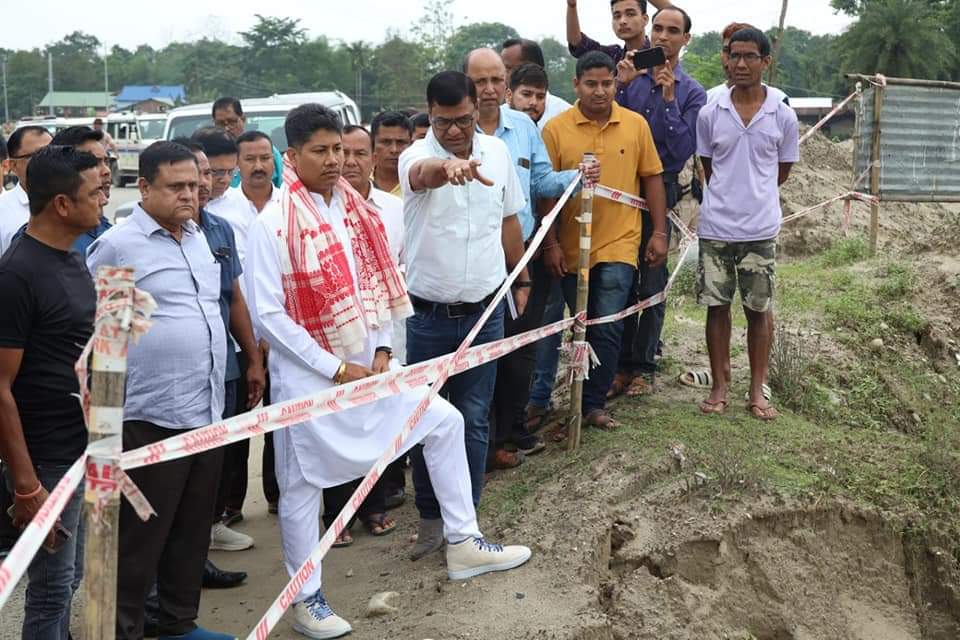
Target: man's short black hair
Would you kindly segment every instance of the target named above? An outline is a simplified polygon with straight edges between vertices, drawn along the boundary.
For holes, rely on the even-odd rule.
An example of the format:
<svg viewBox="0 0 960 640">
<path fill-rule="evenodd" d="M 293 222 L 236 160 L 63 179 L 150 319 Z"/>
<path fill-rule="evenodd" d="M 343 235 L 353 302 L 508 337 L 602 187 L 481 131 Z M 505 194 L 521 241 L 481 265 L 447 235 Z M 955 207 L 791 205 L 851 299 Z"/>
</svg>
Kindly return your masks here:
<svg viewBox="0 0 960 640">
<path fill-rule="evenodd" d="M 28 125 L 16 129 L 9 137 L 6 144 L 8 158 L 15 158 L 20 152 L 23 143 L 23 139 L 29 132 L 37 135 L 44 134 L 50 135 L 50 132 L 44 127 L 37 125 Z"/>
<path fill-rule="evenodd" d="M 372 121 L 370 130 L 372 138 L 375 140 L 381 127 L 399 127 L 404 129 L 412 136 L 414 127 L 409 117 L 403 113 L 398 111 L 386 111 L 377 114 Z"/>
<path fill-rule="evenodd" d="M 287 114 L 284 125 L 284 130 L 290 147 L 299 148 L 303 146 L 317 130 L 324 130 L 334 132 L 342 136 L 343 132 L 343 124 L 339 115 L 328 107 L 315 103 L 308 103 L 296 107 Z"/>
<path fill-rule="evenodd" d="M 673 11 L 678 12 L 683 16 L 684 30 L 684 34 L 690 33 L 692 29 L 692 22 L 688 13 L 683 9 L 674 5 L 669 5 L 656 12 L 653 18 L 654 22 L 658 16 L 665 11 Z"/>
<path fill-rule="evenodd" d="M 600 68 L 605 68 L 615 75 L 616 71 L 616 67 L 611 57 L 600 51 L 591 51 L 578 59 L 576 66 L 576 78 L 580 79 L 584 73 L 590 70 Z"/>
<path fill-rule="evenodd" d="M 202 146 L 206 155 L 211 158 L 227 155 L 236 155 L 238 151 L 236 140 L 231 134 L 224 130 L 217 127 L 210 126 L 199 129 L 192 134 L 191 138 Z"/>
<path fill-rule="evenodd" d="M 429 114 L 424 112 L 419 112 L 413 116 L 410 120 L 411 124 L 414 129 L 418 128 L 430 128 L 430 123 Z"/>
<path fill-rule="evenodd" d="M 193 153 L 202 153 L 206 154 L 205 150 L 202 144 L 186 136 L 181 136 L 173 139 L 171 142 L 178 144 L 188 149 Z"/>
<path fill-rule="evenodd" d="M 730 39 L 731 48 L 734 42 L 752 42 L 756 44 L 761 56 L 766 57 L 771 54 L 771 44 L 769 39 L 761 30 L 754 28 L 746 28 L 738 31 L 733 34 Z"/>
<path fill-rule="evenodd" d="M 149 183 L 153 183 L 159 173 L 160 166 L 166 164 L 174 164 L 186 161 L 190 161 L 197 164 L 193 151 L 184 146 L 172 141 L 157 141 L 146 148 L 139 156 L 139 175 Z"/>
<path fill-rule="evenodd" d="M 36 215 L 43 211 L 57 195 L 66 195 L 74 201 L 82 180 L 80 175 L 82 171 L 97 168 L 98 159 L 91 153 L 77 150 L 71 145 L 57 145 L 51 144 L 37 151 L 31 158 L 27 166 L 27 191 L 31 215 Z"/>
<path fill-rule="evenodd" d="M 545 68 L 545 58 L 541 47 L 537 42 L 529 39 L 521 38 L 509 38 L 503 42 L 501 49 L 502 50 L 519 45 L 521 48 L 521 61 L 524 63 L 533 63 Z"/>
<path fill-rule="evenodd" d="M 534 63 L 524 63 L 514 69 L 511 75 L 509 84 L 511 91 L 515 91 L 519 86 L 524 85 L 540 89 L 549 90 L 549 84 L 548 77 L 543 67 Z"/>
<path fill-rule="evenodd" d="M 51 144 L 56 145 L 61 145 L 78 146 L 89 141 L 102 142 L 105 133 L 101 130 L 96 130 L 91 127 L 83 125 L 69 127 L 58 132 L 52 139 Z"/>
<path fill-rule="evenodd" d="M 230 108 L 238 116 L 243 117 L 243 112 L 242 107 L 240 102 L 236 97 L 226 96 L 217 99 L 213 104 L 211 115 L 215 116 L 216 111 Z"/>
<path fill-rule="evenodd" d="M 475 83 L 464 73 L 456 71 L 442 71 L 431 78 L 427 87 L 427 102 L 429 107 L 436 105 L 450 107 L 459 105 L 468 96 L 475 105 L 477 101 L 477 91 Z"/>
<path fill-rule="evenodd" d="M 367 137 L 370 143 L 370 148 L 372 152 L 374 147 L 373 138 L 370 132 L 366 127 L 360 125 L 348 124 L 343 129 L 343 136 L 357 131 L 362 131 Z"/>
<path fill-rule="evenodd" d="M 642 14 L 645 15 L 647 14 L 647 0 L 634 0 L 638 5 Z M 625 0 L 611 0 L 610 4 L 612 8 L 616 4 Z"/>
<path fill-rule="evenodd" d="M 267 140 L 271 145 L 271 150 L 273 143 L 269 135 L 259 130 L 250 130 L 245 132 L 236 138 L 236 145 L 238 149 L 242 143 L 250 143 L 262 139 Z"/>
</svg>

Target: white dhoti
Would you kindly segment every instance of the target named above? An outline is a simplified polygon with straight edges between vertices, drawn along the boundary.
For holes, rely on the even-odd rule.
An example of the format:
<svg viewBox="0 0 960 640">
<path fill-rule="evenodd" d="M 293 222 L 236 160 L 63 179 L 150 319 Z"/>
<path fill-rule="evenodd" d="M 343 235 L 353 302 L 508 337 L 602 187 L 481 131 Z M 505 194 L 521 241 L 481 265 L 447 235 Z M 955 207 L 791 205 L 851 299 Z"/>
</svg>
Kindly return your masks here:
<svg viewBox="0 0 960 640">
<path fill-rule="evenodd" d="M 363 405 L 274 432 L 276 472 L 280 492 L 279 513 L 284 558 L 288 572 L 293 575 L 319 541 L 322 490 L 362 477 L 389 447 L 428 390 L 424 388 Z M 272 399 L 282 401 L 328 389 L 341 360 L 321 348 L 308 332 L 286 315 L 276 234 L 287 221 L 277 205 L 269 205 L 251 226 L 244 274 L 250 311 L 259 335 L 270 343 L 269 367 Z M 451 404 L 439 398 L 434 400 L 406 442 L 402 452 L 421 442 L 424 446 L 424 455 L 440 506 L 446 538 L 452 542 L 481 536 L 476 519 L 465 449 L 462 416 Z M 370 368 L 378 346 L 390 346 L 390 327 L 384 330 L 370 329 L 363 352 L 348 356 L 347 361 Z M 329 209 L 321 199 L 317 203 L 346 248 L 350 244 L 336 197 Z M 305 600 L 320 588 L 321 574 L 319 567 L 303 586 L 295 601 Z M 355 280 L 356 273 L 351 250 L 346 251 Z"/>
</svg>

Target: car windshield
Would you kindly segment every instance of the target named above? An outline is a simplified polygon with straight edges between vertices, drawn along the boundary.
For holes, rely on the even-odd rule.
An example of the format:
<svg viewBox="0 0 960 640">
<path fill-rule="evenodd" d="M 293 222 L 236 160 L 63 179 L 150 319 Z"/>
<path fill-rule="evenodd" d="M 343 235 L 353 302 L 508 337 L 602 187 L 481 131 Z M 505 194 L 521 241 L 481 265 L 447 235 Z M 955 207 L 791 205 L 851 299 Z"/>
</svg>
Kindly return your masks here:
<svg viewBox="0 0 960 640">
<path fill-rule="evenodd" d="M 142 119 L 138 121 L 138 125 L 141 139 L 154 139 L 154 140 L 162 138 L 164 128 L 165 124 L 165 120 L 161 119 Z"/>
<path fill-rule="evenodd" d="M 287 148 L 286 136 L 283 128 L 287 110 L 272 112 L 246 113 L 246 131 L 261 131 L 267 134 L 278 149 L 283 150 Z M 189 137 L 197 130 L 203 127 L 213 125 L 210 117 L 205 115 L 186 116 L 172 116 L 167 138 L 171 140 L 182 136 Z"/>
</svg>

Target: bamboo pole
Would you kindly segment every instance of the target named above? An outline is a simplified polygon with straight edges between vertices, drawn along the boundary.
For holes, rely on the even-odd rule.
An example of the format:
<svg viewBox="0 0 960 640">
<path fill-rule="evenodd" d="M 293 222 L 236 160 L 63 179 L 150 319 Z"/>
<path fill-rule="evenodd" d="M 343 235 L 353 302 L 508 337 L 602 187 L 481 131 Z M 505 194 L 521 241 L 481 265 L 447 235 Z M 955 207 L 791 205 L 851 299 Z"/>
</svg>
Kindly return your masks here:
<svg viewBox="0 0 960 640">
<path fill-rule="evenodd" d="M 881 119 L 885 88 L 881 82 L 874 85 L 873 124 L 871 158 L 870 185 L 870 193 L 875 196 L 880 197 L 880 185 L 881 169 L 880 165 L 881 153 Z M 880 206 L 879 201 L 875 200 L 871 204 L 870 235 L 870 256 L 876 255 L 879 241 L 879 212 Z"/>
<path fill-rule="evenodd" d="M 112 324 L 98 323 L 94 340 L 90 384 L 89 444 L 94 445 L 87 463 L 87 483 L 84 495 L 86 534 L 84 561 L 86 602 L 84 621 L 84 637 L 88 639 L 111 640 L 115 637 L 117 573 L 120 493 L 116 478 L 120 463 L 127 348 L 133 312 L 134 278 L 133 268 L 100 267 L 97 275 L 98 319 L 103 305 L 125 300 L 130 303 L 120 314 L 119 322 Z"/>
<path fill-rule="evenodd" d="M 594 185 L 584 180 L 581 192 L 581 213 L 579 219 L 579 249 L 577 278 L 576 315 L 585 314 L 588 305 L 592 220 Z M 586 372 L 580 369 L 575 369 L 571 389 L 570 409 L 568 435 L 568 451 L 576 451 L 579 447 L 581 438 L 583 381 Z M 586 341 L 586 324 L 578 320 L 574 325 L 572 339 L 574 343 Z M 582 161 L 584 165 L 592 164 L 597 161 L 592 153 L 584 153 Z"/>
</svg>

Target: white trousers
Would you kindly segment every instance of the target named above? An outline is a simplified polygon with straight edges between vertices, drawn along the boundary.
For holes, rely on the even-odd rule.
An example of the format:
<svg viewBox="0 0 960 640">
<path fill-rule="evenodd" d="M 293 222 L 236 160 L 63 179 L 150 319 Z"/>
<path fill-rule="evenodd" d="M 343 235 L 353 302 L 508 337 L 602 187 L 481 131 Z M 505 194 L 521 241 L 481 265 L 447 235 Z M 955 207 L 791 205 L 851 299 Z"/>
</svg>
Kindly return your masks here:
<svg viewBox="0 0 960 640">
<path fill-rule="evenodd" d="M 431 405 L 420 424 L 435 422 L 436 426 L 423 436 L 424 457 L 441 511 L 445 536 L 449 542 L 458 542 L 470 537 L 481 537 L 472 500 L 472 491 L 464 442 L 464 419 L 458 411 L 448 411 L 437 404 L 446 402 L 438 398 Z M 304 477 L 297 459 L 291 455 L 290 446 L 276 449 L 276 465 L 284 469 L 286 480 L 280 487 L 279 518 L 284 559 L 288 574 L 292 577 L 309 556 L 320 540 L 320 523 L 323 487 L 312 484 Z M 303 586 L 293 602 L 303 601 L 321 588 L 321 570 L 320 565 Z M 448 413 L 445 418 L 431 420 L 430 413 L 439 411 Z"/>
</svg>

